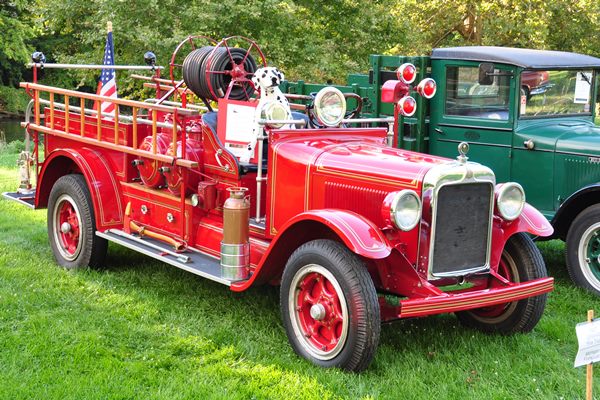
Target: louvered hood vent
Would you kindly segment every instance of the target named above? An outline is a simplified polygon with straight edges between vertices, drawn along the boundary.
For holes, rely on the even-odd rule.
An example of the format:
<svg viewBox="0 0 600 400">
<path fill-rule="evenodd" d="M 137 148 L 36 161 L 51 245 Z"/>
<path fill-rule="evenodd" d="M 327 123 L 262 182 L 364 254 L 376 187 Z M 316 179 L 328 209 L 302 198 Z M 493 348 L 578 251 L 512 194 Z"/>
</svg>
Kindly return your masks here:
<svg viewBox="0 0 600 400">
<path fill-rule="evenodd" d="M 353 211 L 365 217 L 370 220 L 378 226 L 383 226 L 383 221 L 381 214 L 381 205 L 388 192 L 386 191 L 371 189 L 353 185 L 330 182 L 325 182 L 325 208 L 335 208 Z"/>
</svg>

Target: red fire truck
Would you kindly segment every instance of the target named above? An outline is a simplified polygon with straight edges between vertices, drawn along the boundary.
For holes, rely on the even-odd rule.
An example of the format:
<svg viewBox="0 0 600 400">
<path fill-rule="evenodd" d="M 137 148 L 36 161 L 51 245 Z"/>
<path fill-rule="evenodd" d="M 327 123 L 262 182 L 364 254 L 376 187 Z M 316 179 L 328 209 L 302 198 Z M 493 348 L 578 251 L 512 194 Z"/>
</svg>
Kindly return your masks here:
<svg viewBox="0 0 600 400">
<path fill-rule="evenodd" d="M 49 241 L 58 264 L 66 268 L 103 267 L 109 240 L 238 291 L 266 283 L 280 285 L 280 307 L 284 327 L 294 351 L 317 365 L 359 371 L 369 366 L 378 345 L 381 321 L 455 312 L 461 323 L 481 330 L 504 334 L 531 331 L 540 319 L 553 284 L 539 252 L 527 234 L 548 236 L 553 229 L 539 212 L 526 203 L 522 188 L 516 183 L 497 184 L 491 169 L 467 160 L 468 145 L 461 143 L 457 159 L 445 159 L 390 147 L 397 118 L 354 120 L 346 105 L 353 101 L 334 88 L 325 88 L 310 100 L 303 113 L 286 114 L 280 101 L 261 103 L 251 78 L 256 69 L 267 64 L 256 42 L 236 36 L 218 42 L 202 37 L 189 37 L 172 53 L 168 78 L 161 78 L 152 53 L 146 56 L 152 76 L 135 75 L 156 91 L 155 98 L 139 101 L 111 98 L 39 84 L 36 78 L 40 68 L 92 68 L 96 67 L 33 63 L 34 82 L 20 84 L 33 97 L 31 116 L 23 124 L 33 141 L 32 152 L 21 156 L 21 189 L 5 196 L 36 208 L 47 208 Z M 413 112 L 409 71 L 399 71 L 398 80 L 385 84 L 381 100 L 396 103 L 400 114 Z M 239 154 L 254 140 L 258 144 L 249 162 L 242 162 Z M 93 102 L 113 102 L 115 112 L 106 115 L 92 106 Z M 434 83 L 427 81 L 418 90 L 424 97 L 434 95 Z M 388 128 L 364 127 L 373 122 L 388 123 Z M 29 185 L 29 165 L 36 182 L 35 189 Z M 140 69 L 132 66 L 115 66 L 115 69 Z"/>
</svg>

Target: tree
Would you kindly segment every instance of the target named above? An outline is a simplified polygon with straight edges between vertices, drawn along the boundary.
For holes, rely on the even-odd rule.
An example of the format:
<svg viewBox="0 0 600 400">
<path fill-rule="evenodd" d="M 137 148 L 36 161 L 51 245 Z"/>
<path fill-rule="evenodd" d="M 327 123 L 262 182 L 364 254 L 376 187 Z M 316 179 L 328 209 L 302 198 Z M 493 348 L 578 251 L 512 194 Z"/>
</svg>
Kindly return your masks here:
<svg viewBox="0 0 600 400">
<path fill-rule="evenodd" d="M 0 29 L 2 32 L 2 39 L 0 42 L 0 85 L 16 85 L 19 81 L 21 77 L 24 65 L 28 60 L 30 55 L 28 41 L 34 37 L 34 30 L 29 26 L 27 22 L 30 16 L 27 10 L 25 1 L 14 1 L 2 2 L 0 6 Z"/>
</svg>

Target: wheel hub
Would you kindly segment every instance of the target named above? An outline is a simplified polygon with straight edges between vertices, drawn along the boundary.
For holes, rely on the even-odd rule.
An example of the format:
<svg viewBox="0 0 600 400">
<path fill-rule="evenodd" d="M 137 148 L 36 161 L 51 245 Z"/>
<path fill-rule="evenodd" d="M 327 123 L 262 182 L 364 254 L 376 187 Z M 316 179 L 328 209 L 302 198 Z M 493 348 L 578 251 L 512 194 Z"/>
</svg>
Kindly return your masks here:
<svg viewBox="0 0 600 400">
<path fill-rule="evenodd" d="M 62 233 L 66 234 L 70 232 L 71 232 L 72 229 L 71 225 L 67 222 L 63 222 L 60 228 Z"/>
<path fill-rule="evenodd" d="M 319 321 L 323 320 L 326 314 L 326 312 L 325 308 L 321 303 L 313 305 L 310 309 L 310 314 L 312 318 L 318 321 Z"/>
</svg>

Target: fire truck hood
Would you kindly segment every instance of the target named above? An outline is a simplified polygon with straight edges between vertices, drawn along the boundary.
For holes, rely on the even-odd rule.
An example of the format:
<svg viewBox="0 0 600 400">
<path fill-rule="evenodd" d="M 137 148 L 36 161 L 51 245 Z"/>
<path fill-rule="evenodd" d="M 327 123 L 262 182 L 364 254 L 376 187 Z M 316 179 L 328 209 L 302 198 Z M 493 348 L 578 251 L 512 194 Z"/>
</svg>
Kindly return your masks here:
<svg viewBox="0 0 600 400">
<path fill-rule="evenodd" d="M 433 166 L 450 162 L 448 159 L 394 148 L 386 145 L 383 139 L 347 137 L 334 138 L 330 136 L 320 138 L 314 137 L 302 140 L 304 154 L 302 162 L 311 165 L 312 173 L 335 176 L 341 179 L 349 179 L 359 182 L 381 184 L 388 186 L 393 186 L 420 188 L 424 176 Z M 278 153 L 289 157 L 298 159 L 299 141 L 292 140 L 279 148 Z M 293 151 L 296 156 L 291 156 Z M 309 146 L 308 150 L 303 146 Z"/>
</svg>

